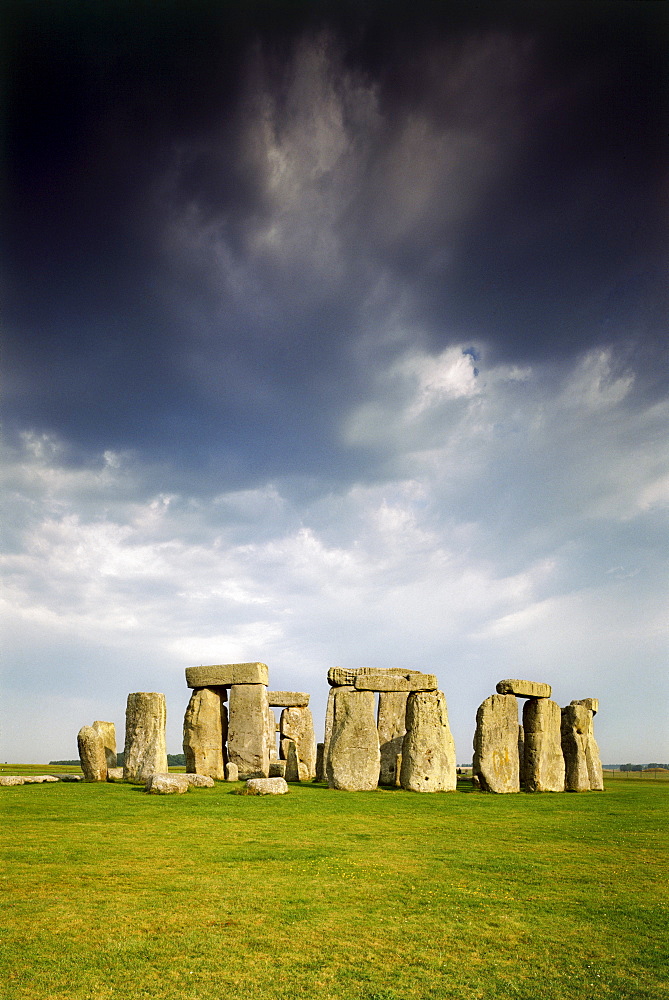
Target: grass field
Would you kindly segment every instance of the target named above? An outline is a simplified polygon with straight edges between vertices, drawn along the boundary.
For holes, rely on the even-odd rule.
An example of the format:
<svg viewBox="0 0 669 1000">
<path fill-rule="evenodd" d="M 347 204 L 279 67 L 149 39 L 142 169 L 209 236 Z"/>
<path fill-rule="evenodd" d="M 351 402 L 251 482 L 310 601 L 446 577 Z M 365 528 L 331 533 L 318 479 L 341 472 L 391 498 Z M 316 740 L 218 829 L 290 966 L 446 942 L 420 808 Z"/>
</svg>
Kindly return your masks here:
<svg viewBox="0 0 669 1000">
<path fill-rule="evenodd" d="M 256 798 L 233 795 L 229 784 L 180 796 L 150 797 L 137 788 L 120 784 L 55 784 L 0 788 L 2 826 L 0 995 L 15 1000 L 53 1000 L 57 998 L 195 1000 L 409 1000 L 413 998 L 560 998 L 649 998 L 667 998 L 669 783 L 615 778 L 603 793 L 495 796 L 476 792 L 421 795 L 392 790 L 353 794 L 330 791 L 319 785 L 292 786 L 289 796 Z M 4 768 L 4 773 L 73 771 L 73 767 Z"/>
</svg>

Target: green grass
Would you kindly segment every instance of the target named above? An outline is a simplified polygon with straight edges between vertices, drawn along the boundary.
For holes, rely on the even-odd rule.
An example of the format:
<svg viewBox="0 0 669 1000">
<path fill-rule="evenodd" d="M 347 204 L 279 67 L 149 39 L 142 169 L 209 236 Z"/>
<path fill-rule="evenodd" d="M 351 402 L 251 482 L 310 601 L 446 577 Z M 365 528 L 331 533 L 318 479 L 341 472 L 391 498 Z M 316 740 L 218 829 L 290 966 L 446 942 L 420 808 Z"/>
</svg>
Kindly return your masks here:
<svg viewBox="0 0 669 1000">
<path fill-rule="evenodd" d="M 497 796 L 475 793 L 420 795 L 391 790 L 355 794 L 330 791 L 319 785 L 292 786 L 289 796 L 256 798 L 230 794 L 235 786 L 195 789 L 183 796 L 149 797 L 138 788 L 120 784 L 58 784 L 0 788 L 2 826 L 0 995 L 15 1000 L 137 1000 L 144 997 L 165 1000 L 410 1000 L 417 998 L 512 998 L 574 1000 L 667 997 L 667 858 L 669 785 L 615 778 L 604 793 Z"/>
</svg>

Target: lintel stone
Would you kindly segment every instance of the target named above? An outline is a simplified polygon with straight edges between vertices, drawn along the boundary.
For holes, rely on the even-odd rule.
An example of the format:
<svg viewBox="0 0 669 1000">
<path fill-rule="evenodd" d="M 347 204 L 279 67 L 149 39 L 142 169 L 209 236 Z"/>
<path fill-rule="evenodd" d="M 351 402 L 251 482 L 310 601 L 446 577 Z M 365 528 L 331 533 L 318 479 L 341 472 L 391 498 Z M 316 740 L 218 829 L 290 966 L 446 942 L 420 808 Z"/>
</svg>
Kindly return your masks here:
<svg viewBox="0 0 669 1000">
<path fill-rule="evenodd" d="M 514 679 L 506 679 L 498 682 L 496 686 L 496 693 L 503 695 L 511 694 L 518 697 L 529 698 L 551 698 L 552 689 L 549 684 L 524 680 Z"/>
<path fill-rule="evenodd" d="M 356 676 L 354 684 L 356 690 L 368 690 L 380 692 L 407 692 L 436 690 L 438 685 L 436 676 L 415 671 L 407 671 L 401 674 L 386 673 L 382 671 L 375 672 Z"/>
<path fill-rule="evenodd" d="M 268 684 L 268 668 L 266 664 L 258 662 L 223 664 L 204 666 L 198 666 L 186 668 L 186 682 L 188 687 L 193 688 L 218 686 L 223 687 L 228 687 L 239 684 Z"/>
<path fill-rule="evenodd" d="M 268 699 L 270 707 L 283 707 L 287 708 L 296 707 L 307 707 L 311 696 L 307 693 L 299 692 L 277 691 L 268 691 Z"/>
<path fill-rule="evenodd" d="M 355 668 L 333 667 L 328 670 L 327 678 L 329 685 L 333 687 L 346 686 L 355 686 L 356 682 L 356 678 L 373 674 L 391 675 L 403 677 L 412 672 L 401 668 L 391 668 L 363 667 Z"/>
</svg>

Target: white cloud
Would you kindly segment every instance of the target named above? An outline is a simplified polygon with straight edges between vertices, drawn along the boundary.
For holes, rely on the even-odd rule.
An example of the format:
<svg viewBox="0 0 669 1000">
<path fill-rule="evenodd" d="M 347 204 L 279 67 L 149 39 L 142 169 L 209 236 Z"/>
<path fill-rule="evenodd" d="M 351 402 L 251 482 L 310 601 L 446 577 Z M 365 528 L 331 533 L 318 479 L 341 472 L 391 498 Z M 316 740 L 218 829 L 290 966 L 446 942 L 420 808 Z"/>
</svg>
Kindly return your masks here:
<svg viewBox="0 0 669 1000">
<path fill-rule="evenodd" d="M 279 481 L 205 498 L 153 492 L 131 455 L 72 468 L 63 442 L 25 437 L 21 452 L 9 452 L 3 470 L 16 527 L 2 560 L 8 664 L 23 662 L 31 649 L 60 649 L 37 682 L 29 669 L 24 684 L 61 692 L 73 660 L 78 663 L 79 688 L 92 696 L 100 682 L 99 658 L 115 664 L 104 683 L 121 692 L 155 686 L 177 702 L 187 698 L 182 667 L 198 662 L 261 659 L 269 663 L 277 686 L 312 690 L 316 713 L 325 697 L 324 671 L 334 663 L 411 666 L 437 671 L 447 692 L 460 755 L 465 758 L 475 709 L 500 676 L 524 674 L 554 683 L 558 697 L 616 694 L 598 725 L 613 756 L 623 746 L 614 729 L 625 715 L 624 679 L 655 692 L 650 714 L 661 712 L 663 692 L 658 676 L 664 635 L 660 611 L 666 580 L 661 547 L 653 541 L 666 507 L 666 408 L 633 401 L 633 375 L 615 375 L 615 359 L 585 358 L 561 381 L 543 370 L 488 370 L 484 356 L 474 377 L 471 356 L 454 347 L 433 357 L 416 351 L 390 363 L 370 386 L 370 399 L 344 421 L 350 447 L 358 446 L 351 428 L 365 423 L 360 413 L 377 412 L 376 434 L 363 439 L 379 450 L 383 463 L 370 478 L 338 489 L 311 483 L 309 500 Z M 179 710 L 172 714 L 172 746 L 178 746 Z M 30 727 L 16 739 L 39 740 Z M 661 744 L 660 726 L 644 722 Z"/>
</svg>

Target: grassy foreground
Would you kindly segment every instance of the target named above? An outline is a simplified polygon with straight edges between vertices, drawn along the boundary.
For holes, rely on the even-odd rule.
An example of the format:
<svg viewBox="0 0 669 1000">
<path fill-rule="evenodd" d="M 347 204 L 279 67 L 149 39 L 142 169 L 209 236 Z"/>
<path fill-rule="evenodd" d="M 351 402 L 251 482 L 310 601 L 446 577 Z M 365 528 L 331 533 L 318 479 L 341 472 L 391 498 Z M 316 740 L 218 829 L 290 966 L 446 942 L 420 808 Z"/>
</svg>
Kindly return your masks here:
<svg viewBox="0 0 669 1000">
<path fill-rule="evenodd" d="M 669 785 L 615 779 L 605 793 L 496 796 L 478 793 L 419 795 L 393 790 L 351 794 L 330 791 L 320 785 L 292 786 L 289 796 L 256 798 L 236 796 L 226 784 L 180 796 L 151 797 L 128 785 L 55 784 L 0 788 L 0 814 L 2 819 L 0 996 L 18 1000 L 136 1000 L 141 997 L 171 1000 L 409 1000 L 413 998 L 560 998 L 667 998 Z M 31 768 L 37 774 L 59 769 Z"/>
</svg>

